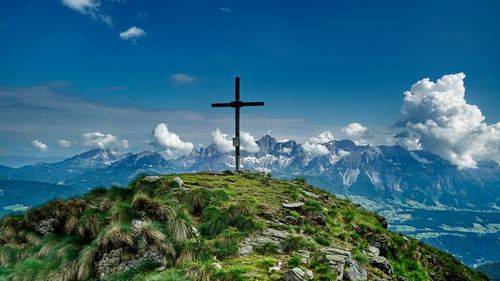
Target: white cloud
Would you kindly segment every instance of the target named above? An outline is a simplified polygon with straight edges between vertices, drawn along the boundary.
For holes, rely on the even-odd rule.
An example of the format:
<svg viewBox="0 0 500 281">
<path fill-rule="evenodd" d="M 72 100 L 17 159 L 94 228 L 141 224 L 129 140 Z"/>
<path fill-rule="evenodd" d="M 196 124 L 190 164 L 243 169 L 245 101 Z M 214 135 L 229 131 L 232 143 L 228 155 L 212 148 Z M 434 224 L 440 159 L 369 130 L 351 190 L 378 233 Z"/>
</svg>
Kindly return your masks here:
<svg viewBox="0 0 500 281">
<path fill-rule="evenodd" d="M 342 127 L 342 132 L 344 132 L 347 136 L 354 137 L 360 137 L 364 136 L 367 132 L 368 129 L 361 124 L 356 122 L 352 123 L 351 123 L 347 126 L 343 128 Z"/>
<path fill-rule="evenodd" d="M 70 141 L 62 139 L 61 139 L 57 141 L 57 145 L 62 148 L 67 148 L 73 145 L 72 144 Z"/>
<path fill-rule="evenodd" d="M 330 153 L 327 147 L 322 144 L 334 140 L 334 138 L 333 134 L 329 131 L 325 131 L 317 135 L 312 137 L 305 143 L 302 146 L 305 152 L 311 154 L 312 156 L 325 155 L 329 154 Z"/>
<path fill-rule="evenodd" d="M 405 131 L 400 132 L 393 136 L 393 138 L 396 142 L 396 144 L 397 144 L 404 147 L 409 150 L 421 150 L 422 148 L 420 137 L 419 135 L 413 132 L 410 132 L 405 130 Z"/>
<path fill-rule="evenodd" d="M 307 142 L 302 145 L 302 146 L 305 152 L 310 154 L 313 156 L 326 155 L 330 153 L 327 147 L 321 144 L 315 143 Z"/>
<path fill-rule="evenodd" d="M 137 43 L 137 39 L 146 35 L 146 32 L 142 29 L 135 26 L 132 26 L 127 30 L 119 34 L 120 38 L 124 40 L 130 40 L 135 44 Z"/>
<path fill-rule="evenodd" d="M 333 140 L 334 140 L 334 138 L 333 134 L 329 131 L 324 131 L 318 135 L 310 138 L 309 141 L 311 143 L 321 144 L 329 142 Z"/>
<path fill-rule="evenodd" d="M 42 152 L 46 152 L 48 150 L 48 146 L 40 141 L 41 140 L 33 140 L 31 143 L 35 148 Z"/>
<path fill-rule="evenodd" d="M 214 143 L 219 151 L 223 153 L 226 153 L 232 150 L 233 150 L 232 140 L 230 136 L 221 132 L 219 129 L 217 129 L 211 133 Z"/>
<path fill-rule="evenodd" d="M 193 83 L 197 81 L 197 78 L 191 75 L 186 74 L 182 73 L 174 73 L 176 74 L 172 74 L 170 77 L 175 83 L 182 84 L 189 84 Z"/>
<path fill-rule="evenodd" d="M 120 139 L 117 137 L 113 135 L 108 133 L 94 132 L 90 132 L 82 134 L 82 139 L 84 140 L 84 144 L 85 146 L 102 148 L 113 146 L 127 148 L 129 147 L 128 140 L 124 139 Z"/>
<path fill-rule="evenodd" d="M 253 137 L 250 133 L 242 131 L 241 134 L 240 138 L 241 140 L 241 149 L 253 153 L 258 152 L 259 150 L 258 144 L 256 142 L 254 136 Z"/>
<path fill-rule="evenodd" d="M 398 124 L 407 128 L 418 134 L 422 148 L 437 154 L 457 165 L 463 167 L 475 167 L 478 160 L 490 159 L 500 163 L 500 122 L 489 125 L 484 122 L 485 118 L 479 108 L 475 105 L 468 104 L 465 99 L 464 73 L 442 76 L 437 82 L 433 82 L 428 78 L 423 79 L 414 84 L 408 92 L 406 90 Z"/>
<path fill-rule="evenodd" d="M 100 13 L 100 8 L 101 4 L 100 0 L 61 0 L 62 4 L 84 15 L 88 15 L 90 17 L 95 20 L 101 21 L 109 26 L 112 26 L 112 17 L 108 15 Z"/>
<path fill-rule="evenodd" d="M 151 138 L 150 144 L 162 151 L 167 158 L 176 158 L 182 155 L 188 154 L 193 150 L 194 146 L 191 142 L 186 142 L 182 141 L 180 137 L 175 133 L 169 130 L 167 124 L 163 123 L 157 124 L 152 133 Z"/>
<path fill-rule="evenodd" d="M 229 12 L 227 13 L 231 12 L 231 9 L 227 7 L 223 7 L 219 9 L 222 11 L 227 12 Z"/>
<path fill-rule="evenodd" d="M 212 135 L 213 141 L 219 151 L 223 153 L 226 153 L 234 150 L 232 139 L 232 137 L 222 132 L 218 129 L 217 129 L 211 133 Z M 255 137 L 249 133 L 242 131 L 240 137 L 241 144 L 241 149 L 249 152 L 254 153 L 259 151 L 258 145 L 255 140 Z"/>
</svg>

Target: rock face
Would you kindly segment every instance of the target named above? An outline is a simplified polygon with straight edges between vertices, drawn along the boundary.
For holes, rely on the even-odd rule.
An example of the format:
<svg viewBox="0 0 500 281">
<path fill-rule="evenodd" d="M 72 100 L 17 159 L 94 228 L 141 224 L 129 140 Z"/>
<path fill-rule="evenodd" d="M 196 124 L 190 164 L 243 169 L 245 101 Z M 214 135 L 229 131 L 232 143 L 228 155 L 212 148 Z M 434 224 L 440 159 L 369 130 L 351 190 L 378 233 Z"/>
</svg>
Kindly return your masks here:
<svg viewBox="0 0 500 281">
<path fill-rule="evenodd" d="M 123 249 L 119 248 L 119 249 L 112 250 L 108 253 L 105 253 L 102 258 L 98 261 L 97 266 L 97 273 L 99 280 L 104 280 L 111 276 L 112 274 L 126 271 L 132 268 L 134 268 L 147 261 L 148 262 L 161 264 L 164 259 L 163 255 L 157 251 L 153 250 L 148 250 L 141 254 L 137 254 L 131 257 L 125 253 Z"/>
<path fill-rule="evenodd" d="M 245 238 L 241 247 L 240 246 L 239 255 L 242 256 L 246 256 L 252 254 L 255 248 L 255 247 L 266 244 L 266 243 L 270 243 L 276 246 L 277 253 L 283 253 L 283 249 L 282 242 L 291 235 L 287 232 L 271 228 L 264 229 L 260 235 L 256 235 L 249 237 Z"/>
<path fill-rule="evenodd" d="M 367 279 L 367 273 L 363 266 L 356 261 L 351 255 L 350 251 L 345 249 L 331 248 L 323 248 L 319 250 L 325 254 L 325 261 L 330 267 L 333 273 L 337 276 L 337 280 L 343 280 L 358 281 Z"/>
<path fill-rule="evenodd" d="M 55 219 L 49 218 L 50 219 L 41 220 L 35 228 L 36 231 L 43 235 L 49 235 L 53 234 L 54 230 Z"/>
<path fill-rule="evenodd" d="M 297 267 L 295 267 L 287 272 L 283 277 L 283 280 L 288 281 L 303 281 L 307 280 L 305 272 L 301 269 Z"/>
</svg>

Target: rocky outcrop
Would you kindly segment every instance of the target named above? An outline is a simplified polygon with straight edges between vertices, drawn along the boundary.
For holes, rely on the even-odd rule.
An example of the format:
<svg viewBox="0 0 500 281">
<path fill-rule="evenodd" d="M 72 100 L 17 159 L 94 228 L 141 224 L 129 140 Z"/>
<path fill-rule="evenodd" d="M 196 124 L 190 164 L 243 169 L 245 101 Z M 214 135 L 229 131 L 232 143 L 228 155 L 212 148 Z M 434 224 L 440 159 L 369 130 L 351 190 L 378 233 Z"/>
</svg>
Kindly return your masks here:
<svg viewBox="0 0 500 281">
<path fill-rule="evenodd" d="M 141 254 L 137 254 L 130 257 L 130 254 L 127 254 L 123 249 L 119 248 L 104 254 L 102 258 L 98 261 L 97 266 L 97 276 L 100 280 L 104 280 L 116 273 L 123 272 L 137 267 L 145 262 L 148 262 L 161 264 L 165 257 L 159 252 L 154 250 L 150 250 L 146 251 Z"/>
<path fill-rule="evenodd" d="M 325 253 L 324 260 L 330 267 L 331 271 L 337 276 L 337 280 L 343 280 L 358 281 L 367 279 L 367 272 L 360 263 L 357 262 L 352 256 L 349 250 L 336 248 L 321 248 L 320 252 Z"/>
<path fill-rule="evenodd" d="M 311 280 L 314 278 L 314 274 L 309 270 L 303 270 L 300 268 L 297 267 L 293 268 L 283 275 L 283 280 L 288 281 L 302 281 Z"/>
<path fill-rule="evenodd" d="M 303 202 L 297 202 L 293 203 L 282 203 L 282 205 L 284 208 L 295 209 L 301 208 L 304 204 Z"/>
<path fill-rule="evenodd" d="M 52 218 L 48 218 L 50 219 L 41 220 L 35 227 L 35 230 L 41 234 L 44 235 L 50 235 L 54 233 L 54 227 L 56 220 Z"/>
<path fill-rule="evenodd" d="M 239 255 L 242 256 L 246 256 L 252 254 L 254 251 L 255 247 L 266 244 L 266 243 L 270 243 L 276 246 L 277 253 L 283 253 L 283 249 L 282 242 L 291 235 L 287 232 L 271 228 L 265 228 L 260 234 L 245 238 L 241 247 L 240 246 Z"/>
</svg>

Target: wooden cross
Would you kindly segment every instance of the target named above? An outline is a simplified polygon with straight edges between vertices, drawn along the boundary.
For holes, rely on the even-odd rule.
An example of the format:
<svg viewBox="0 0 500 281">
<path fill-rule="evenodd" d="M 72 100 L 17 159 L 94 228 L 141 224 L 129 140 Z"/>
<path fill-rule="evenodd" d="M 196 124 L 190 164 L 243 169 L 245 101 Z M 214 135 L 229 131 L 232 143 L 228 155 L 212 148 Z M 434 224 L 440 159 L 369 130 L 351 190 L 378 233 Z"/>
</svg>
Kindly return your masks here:
<svg viewBox="0 0 500 281">
<path fill-rule="evenodd" d="M 235 108 L 235 136 L 233 139 L 233 145 L 235 148 L 235 167 L 236 171 L 239 171 L 240 159 L 240 108 L 246 106 L 264 106 L 264 102 L 246 102 L 240 101 L 240 77 L 235 77 L 235 100 L 228 103 L 212 103 L 211 106 L 214 107 L 231 107 Z"/>
</svg>

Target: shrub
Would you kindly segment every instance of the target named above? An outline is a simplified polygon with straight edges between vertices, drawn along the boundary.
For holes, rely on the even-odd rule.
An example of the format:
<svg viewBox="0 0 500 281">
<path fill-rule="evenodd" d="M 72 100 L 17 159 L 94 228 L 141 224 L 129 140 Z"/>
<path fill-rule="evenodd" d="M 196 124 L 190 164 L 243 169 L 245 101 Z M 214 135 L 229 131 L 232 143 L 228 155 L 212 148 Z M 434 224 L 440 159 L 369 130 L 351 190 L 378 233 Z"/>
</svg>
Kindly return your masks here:
<svg viewBox="0 0 500 281">
<path fill-rule="evenodd" d="M 294 256 L 290 258 L 288 262 L 288 266 L 294 268 L 292 267 L 297 267 L 301 265 L 302 263 L 302 258 L 299 256 Z"/>
<path fill-rule="evenodd" d="M 330 241 L 328 239 L 321 235 L 319 235 L 314 238 L 317 243 L 323 246 L 328 246 L 330 245 Z"/>
<path fill-rule="evenodd" d="M 255 248 L 255 252 L 259 253 L 257 254 L 265 255 L 276 254 L 278 251 L 278 246 L 275 244 L 271 242 L 266 242 L 266 243 L 259 245 Z"/>
<path fill-rule="evenodd" d="M 288 253 L 294 251 L 298 250 L 302 248 L 306 247 L 307 244 L 303 237 L 299 236 L 290 236 L 283 241 L 283 245 L 284 251 Z"/>
</svg>

